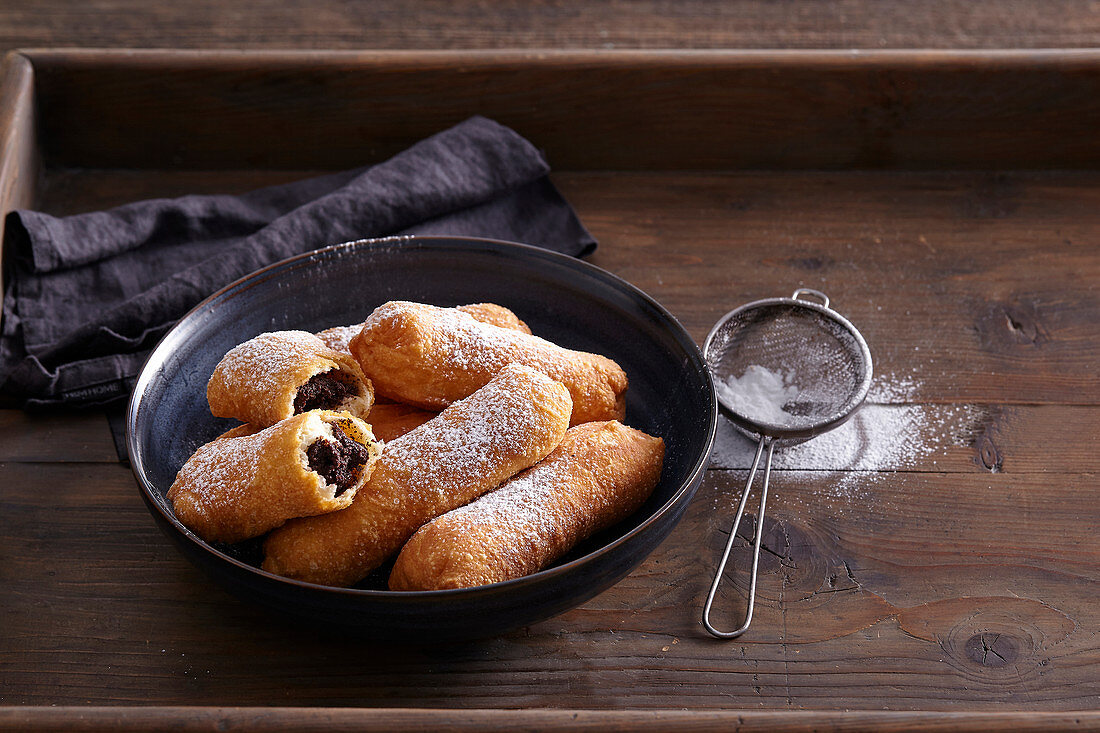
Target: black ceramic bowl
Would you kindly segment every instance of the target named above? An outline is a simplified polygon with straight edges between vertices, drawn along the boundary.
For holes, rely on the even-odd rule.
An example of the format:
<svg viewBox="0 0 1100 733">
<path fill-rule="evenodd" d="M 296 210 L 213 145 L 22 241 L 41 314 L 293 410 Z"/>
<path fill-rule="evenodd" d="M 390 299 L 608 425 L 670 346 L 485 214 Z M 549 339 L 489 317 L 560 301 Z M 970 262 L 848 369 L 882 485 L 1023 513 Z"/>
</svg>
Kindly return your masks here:
<svg viewBox="0 0 1100 733">
<path fill-rule="evenodd" d="M 633 286 L 587 263 L 529 246 L 486 240 L 420 237 L 351 242 L 292 258 L 258 271 L 211 296 L 182 319 L 154 350 L 137 381 L 128 416 L 128 451 L 143 497 L 155 519 L 186 557 L 235 595 L 297 618 L 389 640 L 465 639 L 486 636 L 540 620 L 581 604 L 627 575 L 666 537 L 683 514 L 704 473 L 714 437 L 717 409 L 711 377 L 693 340 L 666 310 Z M 177 521 L 165 496 L 178 470 L 195 449 L 234 423 L 210 416 L 204 385 L 221 357 L 233 346 L 262 332 L 286 329 L 317 330 L 361 321 L 382 302 L 398 299 L 446 305 L 491 301 L 513 309 L 536 333 L 566 347 L 605 354 L 619 362 L 629 377 L 626 423 L 666 440 L 666 456 L 662 479 L 648 503 L 632 517 L 589 541 L 555 566 L 526 577 L 473 589 L 420 592 L 388 592 L 381 573 L 348 590 L 285 579 L 256 568 L 258 544 L 230 547 L 209 545 Z"/>
</svg>

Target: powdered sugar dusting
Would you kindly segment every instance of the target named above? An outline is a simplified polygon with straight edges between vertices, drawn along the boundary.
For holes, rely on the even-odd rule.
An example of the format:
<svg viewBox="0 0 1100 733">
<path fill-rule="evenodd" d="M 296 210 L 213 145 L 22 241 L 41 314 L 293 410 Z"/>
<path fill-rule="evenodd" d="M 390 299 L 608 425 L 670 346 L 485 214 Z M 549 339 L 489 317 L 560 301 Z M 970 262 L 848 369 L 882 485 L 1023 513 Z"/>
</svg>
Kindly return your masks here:
<svg viewBox="0 0 1100 733">
<path fill-rule="evenodd" d="M 352 325 L 332 327 L 316 334 L 317 337 L 331 349 L 350 355 L 349 344 L 352 338 L 357 335 L 362 328 L 362 323 Z"/>
<path fill-rule="evenodd" d="M 470 485 L 490 482 L 482 491 L 492 488 L 507 477 L 539 460 L 554 447 L 548 436 L 563 432 L 568 422 L 569 404 L 560 385 L 535 370 L 513 363 L 504 369 L 487 385 L 469 397 L 454 403 L 435 418 L 387 444 L 379 467 L 400 471 L 409 489 L 425 498 L 435 495 L 446 504 L 445 497 L 468 496 Z"/>
<path fill-rule="evenodd" d="M 482 497 L 476 502 L 455 510 L 444 517 L 446 524 L 455 541 L 461 541 L 472 527 L 492 527 L 495 535 L 508 537 L 511 546 L 528 548 L 554 546 L 561 542 L 568 528 L 564 526 L 565 513 L 553 511 L 552 503 L 555 489 L 568 480 L 567 460 L 547 460 L 510 480 L 498 489 Z"/>
<path fill-rule="evenodd" d="M 276 331 L 261 334 L 231 349 L 223 358 L 215 370 L 215 377 L 220 373 L 229 390 L 242 390 L 246 385 L 249 392 L 258 392 L 276 395 L 285 390 L 287 376 L 293 373 L 302 364 L 313 358 L 317 351 L 324 348 L 324 344 L 316 335 L 303 331 Z"/>
<path fill-rule="evenodd" d="M 468 395 L 508 364 L 517 363 L 532 367 L 565 385 L 573 400 L 573 420 L 575 424 L 622 417 L 621 393 L 627 388 L 627 374 L 613 361 L 597 354 L 569 350 L 527 333 L 483 323 L 464 311 L 404 301 L 391 301 L 378 307 L 365 322 L 363 331 L 352 343 L 356 356 L 382 395 L 430 409 L 436 409 Z"/>
<path fill-rule="evenodd" d="M 523 355 L 523 350 L 519 343 L 521 339 L 543 341 L 536 337 L 482 322 L 465 312 L 454 308 L 440 308 L 428 305 L 401 301 L 391 301 L 380 306 L 373 312 L 364 325 L 368 329 L 377 324 L 389 321 L 399 322 L 417 312 L 431 311 L 433 318 L 421 322 L 422 326 L 430 328 L 427 341 L 431 343 L 435 360 L 448 366 L 456 372 L 475 371 L 494 372 Z"/>
<path fill-rule="evenodd" d="M 329 403 L 324 406 L 347 410 L 357 416 L 366 416 L 373 402 L 373 391 L 350 354 L 344 355 L 330 348 L 317 336 L 309 332 L 288 330 L 262 333 L 235 347 L 223 356 L 210 378 L 207 393 L 212 410 L 217 416 L 231 417 L 260 425 L 271 425 L 296 413 L 295 402 L 302 388 L 314 376 L 326 373 L 351 389 L 338 404 Z"/>
<path fill-rule="evenodd" d="M 250 480 L 257 472 L 264 442 L 267 436 L 266 430 L 247 436 L 215 440 L 200 447 L 180 470 L 168 495 L 173 501 L 179 492 L 186 491 L 188 502 L 197 509 L 215 515 L 243 502 L 250 485 Z"/>
<path fill-rule="evenodd" d="M 912 375 L 896 378 L 892 376 L 876 377 L 870 393 L 875 399 L 874 404 L 869 400 L 847 423 L 800 444 L 790 445 L 778 444 L 774 455 L 773 469 L 824 471 L 829 473 L 829 492 L 836 496 L 862 496 L 865 490 L 893 472 L 917 469 L 927 466 L 936 467 L 948 448 L 959 445 L 978 416 L 973 406 L 905 404 L 914 400 L 920 385 Z M 712 466 L 727 468 L 749 468 L 757 446 L 741 433 L 726 419 L 720 421 L 712 460 Z"/>
<path fill-rule="evenodd" d="M 893 376 L 887 379 L 875 379 L 867 396 L 867 402 L 883 404 L 898 404 L 912 401 L 916 395 L 919 386 L 915 377 L 911 375 L 905 376 Z"/>
<path fill-rule="evenodd" d="M 505 328 L 479 320 L 472 315 L 456 308 L 445 308 L 403 301 L 392 301 L 379 306 L 364 324 L 365 331 L 388 322 L 399 324 L 419 313 L 430 313 L 430 318 L 421 318 L 418 323 L 420 328 L 425 330 L 423 341 L 431 349 L 432 363 L 439 366 L 441 372 L 494 374 L 510 362 L 532 366 L 556 379 L 569 369 L 569 363 L 591 363 L 600 367 L 611 385 L 617 385 L 620 370 L 611 360 L 599 355 L 565 349 L 547 340 L 513 328 Z M 625 389 L 625 377 L 619 390 Z"/>
</svg>

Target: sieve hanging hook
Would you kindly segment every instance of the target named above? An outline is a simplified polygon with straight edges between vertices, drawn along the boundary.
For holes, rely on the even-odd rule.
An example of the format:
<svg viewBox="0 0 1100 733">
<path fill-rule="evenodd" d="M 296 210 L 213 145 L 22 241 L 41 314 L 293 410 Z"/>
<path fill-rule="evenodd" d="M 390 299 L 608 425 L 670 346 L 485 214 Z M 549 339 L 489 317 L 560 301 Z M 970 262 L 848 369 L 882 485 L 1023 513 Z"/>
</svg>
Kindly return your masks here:
<svg viewBox="0 0 1100 733">
<path fill-rule="evenodd" d="M 822 307 L 829 308 L 830 300 L 828 296 L 822 292 L 814 289 L 806 288 L 799 288 L 792 294 L 791 298 L 795 300 L 800 300 L 802 295 L 811 295 L 820 299 Z"/>
<path fill-rule="evenodd" d="M 737 638 L 749 628 L 754 610 L 760 554 L 773 455 L 777 443 L 798 443 L 838 426 L 851 417 L 868 394 L 872 377 L 871 355 L 863 337 L 848 320 L 830 308 L 830 298 L 820 291 L 799 287 L 790 298 L 775 298 L 752 302 L 726 314 L 712 328 L 704 344 L 704 356 L 716 380 L 744 377 L 752 369 L 775 370 L 792 369 L 793 373 L 783 372 L 780 405 L 763 406 L 746 395 L 718 389 L 718 404 L 739 430 L 757 442 L 755 457 L 703 609 L 702 622 L 708 632 L 721 639 Z M 765 448 L 767 452 L 754 534 L 751 572 L 746 615 L 742 626 L 732 631 L 720 631 L 709 619 Z M 787 397 L 787 377 L 792 381 L 793 398 Z"/>
</svg>

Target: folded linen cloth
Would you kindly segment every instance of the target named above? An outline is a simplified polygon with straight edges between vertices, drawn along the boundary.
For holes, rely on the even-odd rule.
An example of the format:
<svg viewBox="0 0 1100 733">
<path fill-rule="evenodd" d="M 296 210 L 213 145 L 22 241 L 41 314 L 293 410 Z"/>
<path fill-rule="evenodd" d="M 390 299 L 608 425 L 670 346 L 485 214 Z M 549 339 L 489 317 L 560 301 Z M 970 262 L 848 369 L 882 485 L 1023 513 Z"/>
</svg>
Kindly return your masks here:
<svg viewBox="0 0 1100 733">
<path fill-rule="evenodd" d="M 538 150 L 511 129 L 479 116 L 428 138 L 380 164 L 233 196 L 210 195 L 141 201 L 106 211 L 59 218 L 32 211 L 14 211 L 6 218 L 5 237 L 11 257 L 0 335 L 0 402 L 31 407 L 53 405 L 101 405 L 124 399 L 152 346 L 191 307 L 226 284 L 274 261 L 343 241 L 397 234 L 437 234 L 483 237 L 523 242 L 578 256 L 591 252 L 597 244 L 547 177 L 550 168 Z"/>
</svg>

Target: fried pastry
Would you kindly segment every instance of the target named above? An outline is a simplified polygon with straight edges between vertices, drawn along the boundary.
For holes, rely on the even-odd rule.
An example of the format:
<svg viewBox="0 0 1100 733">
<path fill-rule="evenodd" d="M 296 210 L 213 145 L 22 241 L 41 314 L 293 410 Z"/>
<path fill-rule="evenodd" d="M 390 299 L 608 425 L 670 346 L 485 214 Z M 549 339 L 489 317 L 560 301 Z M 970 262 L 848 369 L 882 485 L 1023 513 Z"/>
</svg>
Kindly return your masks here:
<svg viewBox="0 0 1100 733">
<path fill-rule="evenodd" d="M 376 401 L 364 420 L 370 427 L 376 440 L 387 442 L 407 433 L 436 416 L 436 412 L 425 411 L 411 406 L 387 401 L 381 402 Z M 215 440 L 252 435 L 263 428 L 247 423 L 235 427 L 218 436 Z"/>
<path fill-rule="evenodd" d="M 352 325 L 340 326 L 329 328 L 315 334 L 324 344 L 333 350 L 351 355 L 348 346 L 350 340 L 362 329 L 362 323 Z"/>
<path fill-rule="evenodd" d="M 516 314 L 509 309 L 493 303 L 478 303 L 466 305 L 457 306 L 456 309 L 467 313 L 482 322 L 530 334 L 531 330 Z M 335 350 L 350 354 L 349 345 L 350 340 L 362 329 L 363 323 L 334 327 L 322 331 L 316 334 L 326 345 Z"/>
<path fill-rule="evenodd" d="M 430 410 L 438 410 L 476 391 L 507 363 L 520 363 L 543 372 L 567 387 L 574 403 L 571 424 L 622 418 L 626 409 L 623 394 L 627 387 L 627 376 L 615 362 L 603 356 L 566 349 L 531 334 L 487 324 L 458 309 L 394 300 L 376 308 L 350 343 L 350 350 L 382 396 Z"/>
<path fill-rule="evenodd" d="M 458 306 L 455 309 L 467 313 L 481 322 L 528 334 L 532 333 L 529 327 L 511 310 L 502 306 L 491 303 L 478 303 Z"/>
<path fill-rule="evenodd" d="M 263 429 L 263 428 L 247 423 L 233 427 L 218 436 L 214 440 L 219 440 L 242 437 L 253 435 Z"/>
<path fill-rule="evenodd" d="M 234 542 L 259 536 L 291 519 L 335 511 L 347 507 L 370 476 L 381 449 L 367 424 L 346 412 L 316 410 L 294 416 L 260 431 L 251 425 L 238 426 L 197 450 L 179 471 L 167 495 L 179 520 L 207 541 Z"/>
<path fill-rule="evenodd" d="M 501 370 L 485 386 L 412 431 L 387 444 L 370 479 L 348 509 L 331 514 L 292 521 L 272 533 L 265 542 L 264 569 L 277 574 L 324 585 L 347 586 L 358 582 L 394 553 L 421 525 L 437 516 L 469 502 L 520 471 L 538 462 L 555 448 L 566 432 L 572 405 L 567 389 L 544 374 L 514 363 Z"/>
<path fill-rule="evenodd" d="M 217 417 L 232 417 L 260 427 L 270 426 L 293 415 L 316 409 L 346 410 L 357 417 L 366 417 L 373 403 L 374 395 L 373 387 L 353 358 L 330 348 L 315 335 L 302 331 L 280 331 L 261 334 L 233 348 L 219 362 L 207 384 L 207 396 L 211 411 Z"/>
<path fill-rule="evenodd" d="M 378 439 L 388 442 L 397 438 L 409 432 L 435 417 L 438 413 L 419 409 L 411 406 L 398 403 L 375 403 L 366 419 Z"/>
<path fill-rule="evenodd" d="M 391 591 L 430 590 L 471 587 L 513 579 L 543 569 L 587 537 L 618 522 L 639 509 L 657 484 L 661 473 L 664 450 L 663 441 L 615 421 L 588 423 L 571 428 L 556 449 L 542 462 L 506 482 L 496 490 L 463 507 L 444 514 L 419 529 L 402 548 L 388 580 Z"/>
</svg>

